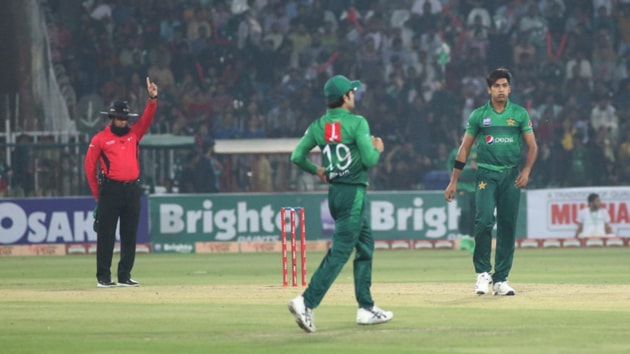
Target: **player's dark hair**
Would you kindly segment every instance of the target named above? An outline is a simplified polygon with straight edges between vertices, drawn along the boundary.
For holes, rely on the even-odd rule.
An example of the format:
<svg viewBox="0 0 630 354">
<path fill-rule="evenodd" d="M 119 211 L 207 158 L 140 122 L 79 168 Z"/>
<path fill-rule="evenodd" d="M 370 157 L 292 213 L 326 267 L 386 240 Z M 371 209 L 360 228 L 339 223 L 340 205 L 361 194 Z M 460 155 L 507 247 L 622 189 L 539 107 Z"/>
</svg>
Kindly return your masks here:
<svg viewBox="0 0 630 354">
<path fill-rule="evenodd" d="M 590 195 L 589 193 L 587 200 L 589 204 L 595 201 L 595 199 L 599 198 L 599 195 L 595 193 L 591 193 Z"/>
<path fill-rule="evenodd" d="M 342 96 L 334 100 L 330 101 L 327 102 L 327 107 L 330 109 L 338 108 L 342 106 L 344 102 L 344 97 L 345 97 L 347 93 Z"/>
<path fill-rule="evenodd" d="M 512 83 L 511 82 L 511 73 L 505 68 L 500 68 L 494 69 L 491 73 L 490 72 L 486 78 L 487 86 L 490 87 L 498 80 L 503 78 L 507 80 L 508 84 Z"/>
</svg>

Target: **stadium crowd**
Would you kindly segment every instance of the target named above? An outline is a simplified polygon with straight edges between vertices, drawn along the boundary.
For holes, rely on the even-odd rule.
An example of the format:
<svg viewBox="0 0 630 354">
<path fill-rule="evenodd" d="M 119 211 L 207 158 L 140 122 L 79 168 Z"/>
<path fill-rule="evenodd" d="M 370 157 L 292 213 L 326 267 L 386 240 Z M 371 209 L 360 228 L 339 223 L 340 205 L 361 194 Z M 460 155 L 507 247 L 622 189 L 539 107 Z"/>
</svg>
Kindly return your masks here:
<svg viewBox="0 0 630 354">
<path fill-rule="evenodd" d="M 116 98 L 127 98 L 133 111 L 142 110 L 146 94 L 142 85 L 147 74 L 160 86 L 160 104 L 151 132 L 196 136 L 203 154 L 215 139 L 300 137 L 308 123 L 326 110 L 321 87 L 329 76 L 339 73 L 364 82 L 364 89 L 357 94 L 357 111 L 371 122 L 372 132 L 385 140 L 384 160 L 372 171 L 371 188 L 379 190 L 427 189 L 425 177 L 432 171 L 445 170 L 448 153 L 458 146 L 470 111 L 488 100 L 484 75 L 491 69 L 504 65 L 514 74 L 512 100 L 526 107 L 533 121 L 540 151 L 529 188 L 627 184 L 630 180 L 630 78 L 630 1 L 626 0 L 355 0 L 89 0 L 74 2 L 76 17 L 64 16 L 68 1 L 48 1 L 57 19 L 50 37 L 56 60 L 65 64 L 80 107 L 90 100 L 97 110 Z M 290 173 L 286 156 L 251 156 L 227 167 L 238 182 L 233 186 L 218 191 L 266 191 L 309 188 L 305 178 Z M 188 165 L 200 159 L 192 153 Z"/>
</svg>

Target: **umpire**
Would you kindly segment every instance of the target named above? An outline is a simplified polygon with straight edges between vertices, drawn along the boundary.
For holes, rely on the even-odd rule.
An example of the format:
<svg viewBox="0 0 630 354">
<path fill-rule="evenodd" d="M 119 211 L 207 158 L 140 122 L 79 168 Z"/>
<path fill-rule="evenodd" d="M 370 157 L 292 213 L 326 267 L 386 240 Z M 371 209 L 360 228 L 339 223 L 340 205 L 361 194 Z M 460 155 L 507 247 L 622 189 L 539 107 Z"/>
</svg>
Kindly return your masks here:
<svg viewBox="0 0 630 354">
<path fill-rule="evenodd" d="M 130 113 L 127 103 L 123 101 L 114 101 L 108 112 L 101 112 L 109 117 L 111 123 L 91 139 L 84 163 L 88 184 L 97 203 L 95 210 L 95 230 L 97 234 L 97 287 L 113 287 L 117 285 L 111 279 L 111 266 L 117 225 L 120 220 L 120 259 L 117 272 L 118 286 L 137 286 L 141 285 L 130 277 L 135 258 L 137 231 L 139 221 L 141 189 L 139 183 L 140 168 L 139 159 L 139 143 L 153 121 L 157 105 L 158 87 L 147 76 L 146 81 L 149 99 L 141 118 L 133 125 L 128 125 L 128 119 L 138 115 Z"/>
</svg>

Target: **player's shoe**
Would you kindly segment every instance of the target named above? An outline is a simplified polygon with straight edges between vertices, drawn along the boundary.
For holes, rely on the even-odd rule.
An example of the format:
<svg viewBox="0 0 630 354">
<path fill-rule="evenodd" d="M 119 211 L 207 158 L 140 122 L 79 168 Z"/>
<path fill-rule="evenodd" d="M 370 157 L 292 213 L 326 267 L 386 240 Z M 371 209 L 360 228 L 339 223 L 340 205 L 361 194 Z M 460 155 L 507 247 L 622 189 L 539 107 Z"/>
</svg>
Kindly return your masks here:
<svg viewBox="0 0 630 354">
<path fill-rule="evenodd" d="M 359 308 L 357 312 L 357 316 L 356 320 L 357 324 L 364 325 L 370 325 L 384 323 L 392 320 L 394 316 L 393 312 L 389 311 L 385 311 L 376 306 L 371 307 L 373 308 Z"/>
<path fill-rule="evenodd" d="M 490 284 L 492 284 L 492 278 L 489 272 L 482 272 L 484 273 L 479 273 L 477 276 L 477 280 L 475 286 L 475 293 L 478 295 L 484 295 L 488 293 Z"/>
<path fill-rule="evenodd" d="M 493 286 L 493 295 L 506 296 L 514 296 L 515 294 L 515 290 L 509 285 L 507 281 L 502 281 L 504 282 L 496 282 Z"/>
<path fill-rule="evenodd" d="M 136 287 L 140 286 L 140 283 L 130 278 L 125 281 L 120 281 L 118 282 L 118 286 L 125 287 Z"/>
<path fill-rule="evenodd" d="M 305 306 L 304 299 L 301 295 L 291 300 L 288 304 L 288 309 L 294 316 L 297 324 L 301 328 L 306 332 L 311 333 L 316 331 L 316 328 L 314 324 L 314 315 L 312 309 Z"/>
<path fill-rule="evenodd" d="M 106 288 L 115 287 L 116 285 L 116 283 L 115 283 L 110 280 L 98 280 L 97 285 L 98 288 Z"/>
</svg>

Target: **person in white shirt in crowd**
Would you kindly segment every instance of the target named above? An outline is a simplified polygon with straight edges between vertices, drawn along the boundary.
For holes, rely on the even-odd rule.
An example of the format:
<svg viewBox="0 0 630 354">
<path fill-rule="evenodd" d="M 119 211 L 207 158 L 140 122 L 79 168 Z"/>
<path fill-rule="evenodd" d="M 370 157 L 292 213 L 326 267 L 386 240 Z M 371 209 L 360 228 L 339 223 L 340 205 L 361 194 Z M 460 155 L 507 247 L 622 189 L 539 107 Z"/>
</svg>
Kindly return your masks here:
<svg viewBox="0 0 630 354">
<path fill-rule="evenodd" d="M 595 193 L 590 193 L 587 198 L 588 206 L 579 211 L 577 216 L 578 226 L 574 237 L 593 237 L 612 236 L 613 234 L 610 224 L 611 220 L 610 216 L 607 210 L 601 207 L 601 203 L 600 196 Z"/>
</svg>

